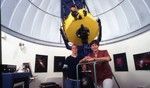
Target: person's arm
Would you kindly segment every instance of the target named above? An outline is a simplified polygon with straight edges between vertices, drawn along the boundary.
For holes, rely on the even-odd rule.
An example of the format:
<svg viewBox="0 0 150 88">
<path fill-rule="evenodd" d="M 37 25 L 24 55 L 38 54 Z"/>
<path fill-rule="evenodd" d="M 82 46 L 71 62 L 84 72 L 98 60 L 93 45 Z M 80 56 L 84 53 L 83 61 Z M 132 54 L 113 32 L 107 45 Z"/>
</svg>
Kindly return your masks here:
<svg viewBox="0 0 150 88">
<path fill-rule="evenodd" d="M 111 59 L 109 54 L 106 49 L 103 54 L 105 56 L 103 57 L 97 57 L 97 58 L 88 56 L 84 57 L 81 61 L 80 59 L 80 63 L 85 62 L 100 61 L 111 61 Z"/>
<path fill-rule="evenodd" d="M 67 57 L 64 62 L 63 69 L 67 69 L 68 67 L 68 57 Z"/>
<path fill-rule="evenodd" d="M 67 49 L 71 50 L 71 45 L 70 47 L 68 43 L 69 41 L 65 35 L 64 31 L 62 31 L 64 30 L 60 28 L 60 32 L 64 41 L 64 43 Z"/>
<path fill-rule="evenodd" d="M 94 58 L 95 61 L 110 61 L 112 59 L 108 56 L 104 57 L 98 58 Z"/>
<path fill-rule="evenodd" d="M 99 34 L 97 40 L 98 41 L 100 42 L 102 38 L 102 31 L 101 20 L 98 18 L 97 20 L 99 28 Z"/>
<path fill-rule="evenodd" d="M 64 79 L 66 79 L 68 76 L 68 59 L 67 58 L 69 57 L 67 57 L 64 62 L 64 64 L 62 70 Z"/>
<path fill-rule="evenodd" d="M 84 58 L 80 60 L 80 63 L 93 61 L 95 60 L 89 56 L 85 56 Z"/>
<path fill-rule="evenodd" d="M 81 62 L 86 62 L 99 61 L 110 61 L 112 59 L 108 56 L 104 57 L 97 58 L 93 57 L 93 58 L 90 57 L 82 59 L 83 60 L 79 62 L 83 63 Z"/>
</svg>

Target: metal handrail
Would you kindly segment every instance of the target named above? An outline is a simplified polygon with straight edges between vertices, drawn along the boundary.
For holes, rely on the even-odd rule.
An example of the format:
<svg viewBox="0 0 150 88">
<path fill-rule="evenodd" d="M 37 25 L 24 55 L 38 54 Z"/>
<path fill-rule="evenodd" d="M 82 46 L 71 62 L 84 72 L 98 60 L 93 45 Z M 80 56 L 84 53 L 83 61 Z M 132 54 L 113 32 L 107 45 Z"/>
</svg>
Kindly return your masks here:
<svg viewBox="0 0 150 88">
<path fill-rule="evenodd" d="M 91 61 L 93 62 L 89 62 L 79 63 L 77 64 L 76 69 L 77 80 L 79 80 L 79 70 L 78 72 L 79 65 L 92 64 L 93 64 L 94 72 L 94 78 L 95 86 L 94 84 L 95 88 L 97 88 L 97 81 L 96 68 L 96 63 L 99 63 L 97 62 L 101 63 L 103 61 Z M 77 88 L 79 88 L 79 83 L 77 81 Z"/>
</svg>

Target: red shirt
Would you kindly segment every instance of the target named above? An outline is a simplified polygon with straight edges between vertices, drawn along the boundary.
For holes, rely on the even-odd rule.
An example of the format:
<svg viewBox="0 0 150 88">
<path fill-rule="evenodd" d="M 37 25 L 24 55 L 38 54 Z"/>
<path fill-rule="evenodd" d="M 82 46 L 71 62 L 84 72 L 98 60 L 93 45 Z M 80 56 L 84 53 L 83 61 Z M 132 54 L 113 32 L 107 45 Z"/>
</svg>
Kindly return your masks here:
<svg viewBox="0 0 150 88">
<path fill-rule="evenodd" d="M 98 63 L 96 64 L 96 68 L 97 82 L 100 86 L 101 85 L 103 81 L 107 78 L 112 78 L 112 72 L 110 66 L 108 62 L 101 62 L 103 63 Z M 105 57 L 109 56 L 109 55 L 107 51 L 108 50 L 99 50 L 97 56 L 97 58 Z M 94 80 L 94 70 L 93 65 L 90 65 L 90 69 L 92 70 L 92 77 Z M 90 53 L 89 56 L 93 58 L 95 57 L 94 53 Z"/>
</svg>

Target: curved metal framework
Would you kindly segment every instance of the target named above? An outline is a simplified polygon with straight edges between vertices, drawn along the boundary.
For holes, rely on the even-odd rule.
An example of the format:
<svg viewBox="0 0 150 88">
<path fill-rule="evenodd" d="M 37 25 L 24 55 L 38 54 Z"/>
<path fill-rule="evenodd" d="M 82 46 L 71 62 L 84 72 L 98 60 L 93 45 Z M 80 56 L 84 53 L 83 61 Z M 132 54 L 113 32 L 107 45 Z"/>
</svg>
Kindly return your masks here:
<svg viewBox="0 0 150 88">
<path fill-rule="evenodd" d="M 97 17 L 106 13 L 114 9 L 123 3 L 125 0 L 120 1 L 118 4 L 117 4 L 111 8 L 101 13 L 99 13 L 93 16 L 96 17 Z M 30 0 L 28 0 L 30 3 L 38 9 L 45 13 L 50 15 L 54 17 L 61 18 L 61 17 L 48 12 L 42 9 L 35 4 Z"/>
<path fill-rule="evenodd" d="M 118 4 L 111 8 L 105 11 L 94 16 L 95 17 L 97 17 L 106 13 L 114 9 L 124 2 L 126 0 L 123 0 L 118 3 Z"/>
<path fill-rule="evenodd" d="M 60 42 L 61 43 L 50 42 L 38 39 L 33 38 L 19 33 L 12 30 L 6 27 L 1 24 L 1 27 L 2 31 L 3 31 L 11 35 L 24 40 L 27 41 L 38 44 L 47 46 L 58 47 L 65 47 L 65 45 L 64 44 Z M 136 36 L 137 35 L 138 35 L 150 30 L 150 24 L 147 25 L 137 30 L 125 35 L 121 36 L 120 36 L 116 38 L 108 39 L 110 40 L 101 41 L 101 45 L 105 45 L 114 43 L 122 41 Z"/>
<path fill-rule="evenodd" d="M 30 0 L 28 0 L 29 2 L 30 3 L 38 9 L 45 13 L 46 14 L 50 15 L 54 17 L 61 18 L 61 17 L 50 13 L 42 9 L 35 4 Z"/>
<path fill-rule="evenodd" d="M 59 42 L 48 41 L 42 40 L 36 38 L 30 37 L 15 31 L 13 29 L 9 28 L 9 25 L 8 27 L 2 24 L 1 23 L 1 27 L 2 31 L 3 31 L 11 35 L 16 37 L 30 42 L 39 44 L 48 46 L 61 47 L 65 47 L 65 46 L 61 40 L 61 37 Z M 142 26 L 140 23 L 140 27 L 141 25 L 142 27 L 135 29 L 136 30 L 131 32 L 127 34 L 126 34 L 113 38 L 107 40 L 103 40 L 101 41 L 101 45 L 104 45 L 114 43 L 128 39 L 135 36 L 143 33 L 150 30 L 150 24 L 148 24 L 144 26 Z M 32 5 L 46 14 L 50 15 L 54 17 L 62 19 L 61 18 L 60 16 L 57 16 L 46 11 L 42 9 L 36 5 L 31 0 L 27 0 L 28 2 L 32 4 Z M 112 8 L 111 8 L 104 12 L 96 15 L 94 16 L 99 16 L 107 13 L 108 12 L 109 12 L 122 4 L 125 0 L 121 0 L 119 3 Z M 3 4 L 5 0 L 3 0 L 2 2 L 2 6 Z M 148 11 L 150 11 L 149 8 Z"/>
</svg>

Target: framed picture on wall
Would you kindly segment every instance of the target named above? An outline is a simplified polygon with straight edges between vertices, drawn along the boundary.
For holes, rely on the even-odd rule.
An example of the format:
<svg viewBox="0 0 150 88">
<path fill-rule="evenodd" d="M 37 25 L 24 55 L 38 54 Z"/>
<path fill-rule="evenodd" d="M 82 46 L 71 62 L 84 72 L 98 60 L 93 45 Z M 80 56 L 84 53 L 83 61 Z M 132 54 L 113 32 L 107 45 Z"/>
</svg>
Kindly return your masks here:
<svg viewBox="0 0 150 88">
<path fill-rule="evenodd" d="M 54 56 L 54 72 L 62 72 L 62 70 L 65 60 L 65 56 Z"/>
<path fill-rule="evenodd" d="M 128 71 L 127 59 L 126 58 L 126 53 L 117 53 L 119 54 L 115 54 L 113 55 L 114 61 L 115 72 L 116 71 Z"/>
<path fill-rule="evenodd" d="M 135 54 L 133 55 L 134 59 L 135 67 L 136 70 L 150 70 L 150 52 L 144 52 L 146 53 Z"/>
<path fill-rule="evenodd" d="M 47 63 L 48 59 L 47 61 L 48 57 L 47 55 L 40 55 L 36 54 L 35 63 L 35 72 L 47 72 Z"/>
</svg>

